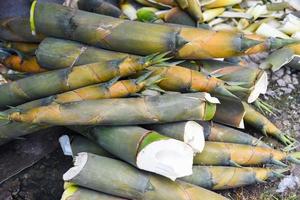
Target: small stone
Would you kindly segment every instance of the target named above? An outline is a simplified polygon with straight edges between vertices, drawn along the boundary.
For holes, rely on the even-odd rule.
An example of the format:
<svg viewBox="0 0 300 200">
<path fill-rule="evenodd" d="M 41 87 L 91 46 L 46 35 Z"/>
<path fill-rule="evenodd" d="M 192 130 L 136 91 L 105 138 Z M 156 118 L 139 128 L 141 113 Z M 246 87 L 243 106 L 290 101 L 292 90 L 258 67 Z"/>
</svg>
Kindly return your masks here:
<svg viewBox="0 0 300 200">
<path fill-rule="evenodd" d="M 289 94 L 293 91 L 292 90 L 291 88 L 282 87 L 284 88 L 280 88 L 285 94 Z"/>
<path fill-rule="evenodd" d="M 283 80 L 287 83 L 292 83 L 291 76 L 287 75 L 286 74 L 283 78 Z"/>
<path fill-rule="evenodd" d="M 269 97 L 266 95 L 263 96 L 265 100 L 269 100 Z"/>
<path fill-rule="evenodd" d="M 295 77 L 292 78 L 292 82 L 294 85 L 298 85 L 299 83 L 298 79 Z"/>
<path fill-rule="evenodd" d="M 294 85 L 290 84 L 288 84 L 288 88 L 292 89 L 293 91 L 295 89 Z"/>
<path fill-rule="evenodd" d="M 274 75 L 272 75 L 271 78 L 272 81 L 275 81 L 279 79 L 280 78 Z"/>
<path fill-rule="evenodd" d="M 293 129 L 296 131 L 300 131 L 300 124 L 297 124 L 293 126 Z"/>
<path fill-rule="evenodd" d="M 271 90 L 268 90 L 266 93 L 266 95 L 273 97 L 277 96 L 276 95 L 275 91 Z"/>
<path fill-rule="evenodd" d="M 283 123 L 285 126 L 289 125 L 290 124 L 288 120 L 284 120 Z"/>
<path fill-rule="evenodd" d="M 278 79 L 277 82 L 278 85 L 283 87 L 287 85 L 286 84 L 284 80 L 280 79 Z"/>
<path fill-rule="evenodd" d="M 282 77 L 284 74 L 284 69 L 279 69 L 281 70 L 277 70 L 274 74 L 278 77 Z"/>
</svg>

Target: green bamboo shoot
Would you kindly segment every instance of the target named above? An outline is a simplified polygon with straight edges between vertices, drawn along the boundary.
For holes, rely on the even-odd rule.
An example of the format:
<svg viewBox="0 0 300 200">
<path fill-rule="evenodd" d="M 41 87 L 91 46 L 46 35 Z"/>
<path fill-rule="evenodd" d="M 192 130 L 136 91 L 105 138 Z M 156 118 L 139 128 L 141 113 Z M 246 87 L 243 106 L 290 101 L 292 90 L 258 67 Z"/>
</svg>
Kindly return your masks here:
<svg viewBox="0 0 300 200">
<path fill-rule="evenodd" d="M 95 141 L 106 150 L 114 155 L 140 169 L 162 175 L 171 179 L 174 180 L 179 177 L 186 176 L 192 174 L 193 154 L 192 148 L 180 141 L 161 135 L 157 132 L 151 131 L 135 126 L 113 126 L 107 127 L 103 126 L 89 127 L 84 127 L 76 126 L 71 129 Z"/>
<path fill-rule="evenodd" d="M 108 81 L 116 77 L 124 77 L 135 73 L 138 71 L 157 63 L 157 56 L 153 56 L 140 58 L 133 58 L 129 56 L 128 58 L 100 62 L 52 71 L 42 73 L 22 79 L 6 84 L 0 85 L 0 107 L 20 104 L 32 100 L 63 92 L 72 90 L 89 85 Z M 158 56 L 160 60 L 162 56 Z"/>
<path fill-rule="evenodd" d="M 186 122 L 177 122 L 162 124 L 154 124 L 146 125 L 145 127 L 150 130 L 153 130 L 159 132 L 159 133 L 170 137 L 184 142 L 189 145 L 193 148 L 194 152 L 201 152 L 203 149 L 205 144 L 204 143 L 204 130 L 202 126 L 196 122 L 194 121 L 188 121 Z"/>
<path fill-rule="evenodd" d="M 128 21 L 69 8 L 58 5 L 47 3 L 38 3 L 33 5 L 34 12 L 32 16 L 36 31 L 51 36 L 75 40 L 106 49 L 142 55 L 146 55 L 159 52 L 169 52 L 177 58 L 192 59 L 219 57 L 229 57 L 241 54 L 251 47 L 261 42 L 245 38 L 240 34 L 229 32 L 216 32 L 208 30 L 178 26 L 172 26 Z M 143 33 L 147 30 L 147 34 Z"/>
<path fill-rule="evenodd" d="M 198 166 L 193 166 L 193 173 L 192 175 L 180 178 L 180 180 L 188 182 L 199 186 L 205 188 L 215 190 L 234 188 L 252 184 L 254 184 L 257 182 L 262 182 L 268 179 L 273 177 L 282 176 L 280 170 L 273 170 L 269 168 L 239 168 L 235 167 L 213 166 Z M 72 149 L 76 148 L 81 147 L 81 152 L 86 152 L 91 153 L 96 152 L 96 156 L 97 155 L 108 157 L 103 153 L 101 152 L 106 151 L 99 145 L 93 148 L 94 143 L 90 140 L 80 140 L 81 143 L 72 144 Z"/>
<path fill-rule="evenodd" d="M 120 161 L 87 153 L 80 153 L 75 160 L 75 166 L 69 170 L 62 176 L 65 181 L 70 181 L 80 186 L 113 195 L 119 196 L 124 198 L 142 200 L 140 199 L 149 200 L 168 200 L 172 199 L 181 200 L 199 200 L 204 198 L 212 200 L 227 199 L 220 195 L 194 185 L 179 181 L 175 182 L 163 177 L 138 170 L 131 166 Z"/>
<path fill-rule="evenodd" d="M 250 135 L 240 131 L 217 123 L 201 121 L 189 121 L 185 122 L 177 122 L 162 124 L 154 124 L 145 126 L 147 129 L 154 130 L 160 133 L 168 136 L 185 142 L 191 146 L 195 149 L 199 149 L 198 146 L 193 142 L 197 141 L 196 138 L 204 136 L 207 141 L 211 141 L 220 142 L 241 144 L 265 147 L 269 147 L 268 145 L 256 138 Z"/>
<path fill-rule="evenodd" d="M 221 190 L 235 188 L 253 184 L 263 182 L 270 178 L 276 177 L 279 174 L 268 168 L 249 168 L 251 167 L 245 168 L 231 167 L 215 166 L 193 166 L 193 174 L 189 176 L 181 178 L 179 179 L 189 183 L 194 184 L 207 189 L 216 190 Z"/>
<path fill-rule="evenodd" d="M 208 120 L 212 119 L 215 113 L 217 100 L 216 98 L 208 97 L 208 93 L 192 93 L 188 94 L 169 94 L 157 96 L 149 96 L 138 98 L 121 98 L 113 99 L 91 100 L 61 104 L 56 104 L 47 106 L 37 107 L 24 112 L 16 112 L 12 113 L 7 117 L 12 121 L 23 122 L 37 124 L 68 125 L 123 125 L 172 122 L 186 120 Z"/>
<path fill-rule="evenodd" d="M 254 165 L 269 164 L 275 164 L 287 166 L 281 162 L 285 160 L 296 163 L 300 163 L 299 157 L 299 153 L 291 153 L 291 154 L 270 148 L 260 147 L 238 144 L 229 143 L 213 142 L 206 142 L 204 150 L 200 153 L 196 154 L 194 158 L 194 165 L 206 165 L 229 166 L 227 165 L 236 166 L 245 166 Z"/>
<path fill-rule="evenodd" d="M 293 144 L 296 141 L 292 137 L 284 133 L 279 129 L 269 120 L 267 118 L 257 111 L 250 105 L 244 102 L 243 103 L 244 107 L 246 112 L 244 118 L 244 120 L 245 122 L 258 130 L 260 130 L 264 135 L 268 135 L 272 136 L 276 138 L 283 143 L 287 145 Z"/>
<path fill-rule="evenodd" d="M 150 78 L 145 80 L 146 76 L 137 79 L 133 79 L 118 81 L 114 83 L 108 83 L 99 84 L 88 86 L 67 92 L 29 102 L 10 109 L 3 112 L 6 114 L 12 113 L 19 110 L 25 111 L 36 107 L 62 103 L 79 101 L 89 99 L 93 99 L 125 97 L 132 95 L 140 91 L 146 87 L 156 82 L 158 80 Z M 46 125 L 36 125 L 24 123 L 14 122 L 8 123 L 0 124 L 0 145 L 20 136 L 26 135 L 45 128 L 50 127 Z"/>
<path fill-rule="evenodd" d="M 237 84 L 241 84 L 241 81 L 236 78 L 235 79 L 239 81 L 226 82 L 218 78 L 213 76 L 209 76 L 201 72 L 183 67 L 177 66 L 172 66 L 168 67 L 150 67 L 149 69 L 153 71 L 153 75 L 158 75 L 158 74 L 164 78 L 159 84 L 160 87 L 165 90 L 185 92 L 183 91 L 196 91 L 207 92 L 220 95 L 232 97 L 234 96 L 233 94 L 237 95 L 239 98 L 244 99 L 248 102 L 253 102 L 258 98 L 259 94 L 265 91 L 265 82 L 267 78 L 265 73 L 261 72 L 263 73 L 258 77 L 257 87 L 242 87 Z"/>
</svg>

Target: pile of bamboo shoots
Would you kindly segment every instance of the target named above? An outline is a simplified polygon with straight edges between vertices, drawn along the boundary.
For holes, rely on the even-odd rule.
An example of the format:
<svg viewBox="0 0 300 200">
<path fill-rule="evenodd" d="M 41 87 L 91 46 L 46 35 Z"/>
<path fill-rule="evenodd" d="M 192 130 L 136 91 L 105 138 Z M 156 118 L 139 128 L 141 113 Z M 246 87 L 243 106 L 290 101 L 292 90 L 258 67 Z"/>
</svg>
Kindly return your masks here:
<svg viewBox="0 0 300 200">
<path fill-rule="evenodd" d="M 54 126 L 65 126 L 75 133 L 69 136 L 63 135 L 59 141 L 65 155 L 74 157 L 74 166 L 64 174 L 65 190 L 61 200 L 124 199 L 151 199 L 155 200 L 192 199 L 228 199 L 210 190 L 222 190 L 260 183 L 272 178 L 281 177 L 290 163 L 300 164 L 300 152 L 290 152 L 299 144 L 294 138 L 278 129 L 268 118 L 256 110 L 255 105 L 264 111 L 270 111 L 271 106 L 260 100 L 259 96 L 267 92 L 268 78 L 265 69 L 274 62 L 278 63 L 278 54 L 285 53 L 295 58 L 299 51 L 297 42 L 299 18 L 292 13 L 293 9 L 299 10 L 299 2 L 290 0 L 285 2 L 265 4 L 259 1 L 185 0 L 150 0 L 125 1 L 103 0 L 79 0 L 53 3 L 38 2 L 18 4 L 15 16 L 6 12 L 0 18 L 0 63 L 8 69 L 2 72 L 6 80 L 0 87 L 0 144 Z M 222 59 L 275 51 L 258 68 L 225 61 Z M 273 137 L 286 146 L 286 151 L 275 149 L 260 139 L 243 132 L 246 123 L 264 135 Z M 270 26 L 279 32 L 275 35 L 265 35 L 264 26 Z M 12 4 L 8 0 L 1 3 L 3 11 Z"/>
</svg>

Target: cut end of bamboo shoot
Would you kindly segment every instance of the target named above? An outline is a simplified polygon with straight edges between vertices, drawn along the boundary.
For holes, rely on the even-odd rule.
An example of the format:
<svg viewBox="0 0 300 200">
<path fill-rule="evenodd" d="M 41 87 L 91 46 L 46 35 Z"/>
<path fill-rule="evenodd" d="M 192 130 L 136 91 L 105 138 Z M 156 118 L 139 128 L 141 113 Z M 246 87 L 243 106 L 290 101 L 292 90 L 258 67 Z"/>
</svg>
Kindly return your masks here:
<svg viewBox="0 0 300 200">
<path fill-rule="evenodd" d="M 68 135 L 64 135 L 60 137 L 59 140 L 60 145 L 62 150 L 64 154 L 64 155 L 69 156 L 73 156 L 72 147 L 71 149 L 70 139 Z"/>
<path fill-rule="evenodd" d="M 248 98 L 248 103 L 252 103 L 253 102 L 258 98 L 260 94 L 265 94 L 267 90 L 268 83 L 268 79 L 267 74 L 266 72 L 262 72 L 255 84 L 254 87 L 254 88 L 250 94 Z"/>
<path fill-rule="evenodd" d="M 63 176 L 63 180 L 65 181 L 69 181 L 71 180 L 79 174 L 83 169 L 88 160 L 88 153 L 86 152 L 80 152 L 82 153 L 77 153 L 79 154 L 75 157 L 74 166 L 75 167 L 70 168 Z"/>
<path fill-rule="evenodd" d="M 220 104 L 220 102 L 218 98 L 212 96 L 208 93 L 204 92 L 204 96 L 205 98 L 208 102 L 216 104 Z"/>
<path fill-rule="evenodd" d="M 191 147 L 195 153 L 199 153 L 203 151 L 205 144 L 204 128 L 201 125 L 194 121 L 190 121 L 186 122 L 184 130 L 184 142 L 190 146 L 192 146 Z"/>
<path fill-rule="evenodd" d="M 136 163 L 138 168 L 158 174 L 162 175 L 174 181 L 176 178 L 186 176 L 192 174 L 193 156 L 193 152 L 192 148 L 188 145 L 180 141 L 173 139 L 165 139 L 167 140 L 162 140 L 155 142 L 148 145 L 139 152 L 137 156 L 137 161 Z"/>
</svg>

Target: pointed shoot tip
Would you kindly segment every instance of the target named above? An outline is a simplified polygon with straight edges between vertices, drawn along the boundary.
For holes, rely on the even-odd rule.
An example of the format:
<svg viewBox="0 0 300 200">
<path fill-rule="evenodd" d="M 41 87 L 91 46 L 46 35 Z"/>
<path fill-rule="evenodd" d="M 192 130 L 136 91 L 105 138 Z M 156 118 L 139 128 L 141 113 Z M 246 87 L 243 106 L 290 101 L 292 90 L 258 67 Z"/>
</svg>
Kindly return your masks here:
<svg viewBox="0 0 300 200">
<path fill-rule="evenodd" d="M 287 161 L 288 161 L 295 164 L 300 165 L 300 152 L 296 152 L 289 154 L 287 157 Z"/>
<path fill-rule="evenodd" d="M 272 158 L 270 162 L 272 164 L 277 165 L 283 167 L 287 167 L 289 166 L 284 163 L 280 161 L 273 158 Z"/>
</svg>

